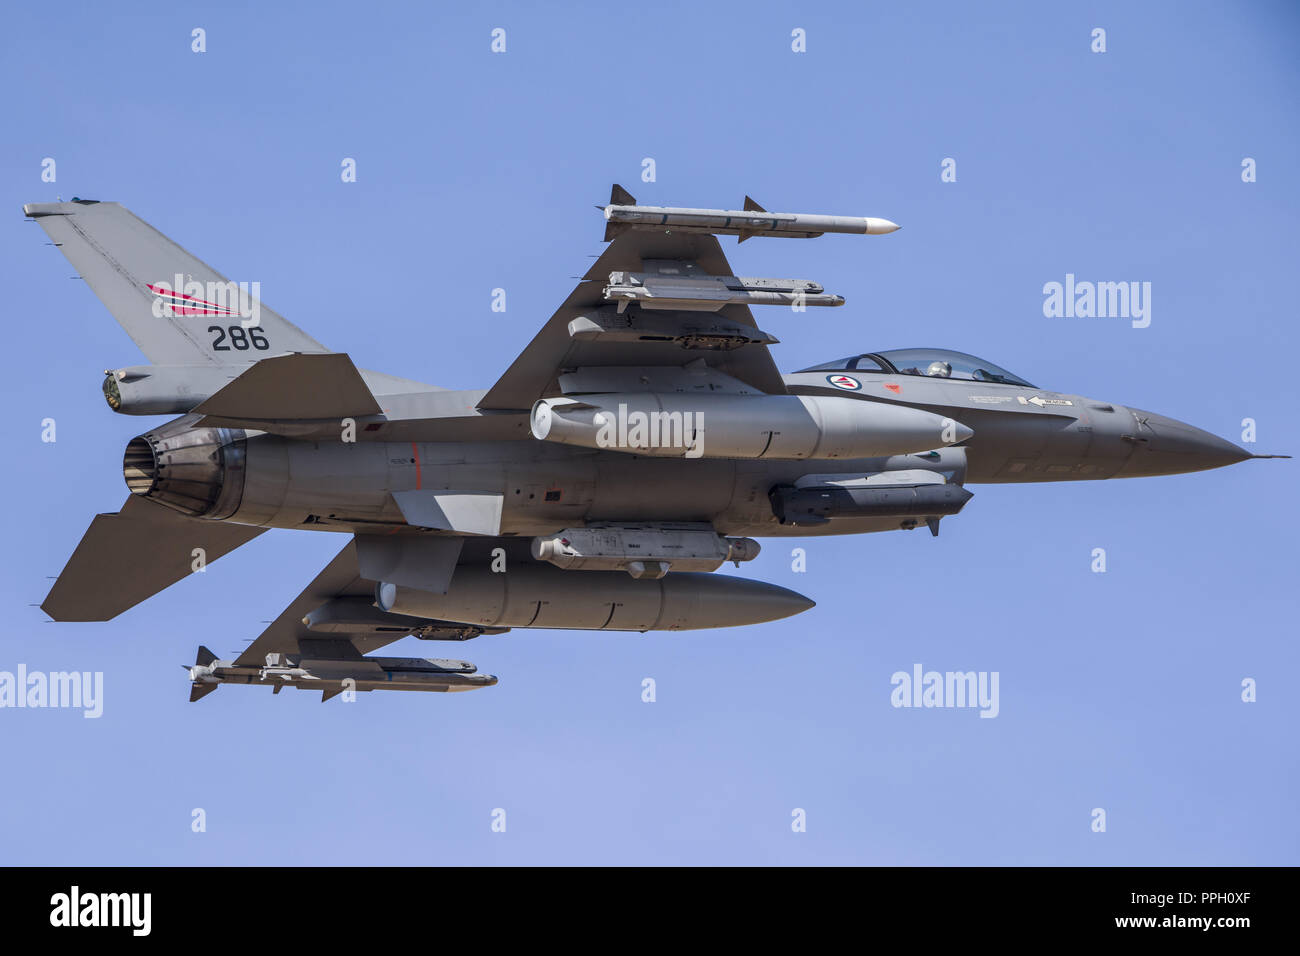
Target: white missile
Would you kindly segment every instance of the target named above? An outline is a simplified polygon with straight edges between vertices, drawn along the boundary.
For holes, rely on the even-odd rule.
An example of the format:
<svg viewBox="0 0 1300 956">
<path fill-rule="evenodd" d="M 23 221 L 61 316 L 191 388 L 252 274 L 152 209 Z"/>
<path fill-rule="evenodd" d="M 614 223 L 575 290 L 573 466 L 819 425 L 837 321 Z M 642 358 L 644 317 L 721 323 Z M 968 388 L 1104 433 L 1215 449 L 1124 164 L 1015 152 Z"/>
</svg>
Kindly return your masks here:
<svg viewBox="0 0 1300 956">
<path fill-rule="evenodd" d="M 475 666 L 467 661 L 443 659 L 374 657 L 309 659 L 305 657 L 276 654 L 268 655 L 265 666 L 218 659 L 206 648 L 200 648 L 195 665 L 184 665 L 192 682 L 191 701 L 197 701 L 224 683 L 272 686 L 277 694 L 283 686 L 322 691 L 322 701 L 348 690 L 362 692 L 378 690 L 441 692 L 458 692 L 496 685 L 496 676 L 477 674 Z"/>
<path fill-rule="evenodd" d="M 727 210 L 637 205 L 632 196 L 616 184 L 609 204 L 602 208 L 607 221 L 606 240 L 627 229 L 734 235 L 742 241 L 753 236 L 769 236 L 809 238 L 828 233 L 879 235 L 891 233 L 900 228 L 895 222 L 881 218 L 769 212 L 746 195 L 743 210 Z"/>
</svg>

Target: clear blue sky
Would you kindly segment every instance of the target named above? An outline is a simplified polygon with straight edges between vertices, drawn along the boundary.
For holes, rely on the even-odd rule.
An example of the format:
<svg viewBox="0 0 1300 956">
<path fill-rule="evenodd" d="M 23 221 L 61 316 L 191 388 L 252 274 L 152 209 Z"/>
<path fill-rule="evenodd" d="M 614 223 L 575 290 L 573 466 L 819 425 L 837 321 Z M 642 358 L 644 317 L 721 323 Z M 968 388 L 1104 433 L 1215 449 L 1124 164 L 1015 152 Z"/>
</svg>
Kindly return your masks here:
<svg viewBox="0 0 1300 956">
<path fill-rule="evenodd" d="M 403 642 L 395 652 L 469 658 L 502 682 L 462 696 L 364 694 L 353 704 L 229 687 L 192 706 L 182 670 L 199 644 L 237 653 L 343 545 L 340 536 L 276 531 L 108 624 L 48 624 L 37 606 L 93 515 L 122 505 L 122 446 L 157 420 L 112 416 L 99 393 L 103 369 L 140 362 L 136 348 L 18 206 L 73 195 L 119 201 L 231 277 L 260 280 L 265 301 L 358 365 L 457 388 L 490 386 L 603 248 L 598 204 L 616 180 L 648 203 L 736 207 L 746 192 L 771 209 L 889 217 L 905 227 L 890 237 L 724 243 L 739 274 L 812 277 L 849 301 L 827 314 L 767 313 L 784 370 L 854 352 L 925 344 L 975 352 L 1043 386 L 1159 411 L 1238 441 L 1243 417 L 1257 419 L 1260 452 L 1298 452 L 1295 308 L 1300 16 L 1290 3 L 908 4 L 480 4 L 124 4 L 9 4 L 0 30 L 2 245 L 7 287 L 3 491 L 7 504 L 0 669 L 104 671 L 105 715 L 93 721 L 74 711 L 0 710 L 8 771 L 0 796 L 0 863 L 1297 864 L 1296 462 L 1251 462 L 1204 475 L 1065 485 L 985 486 L 936 541 L 923 532 L 805 541 L 808 573 L 792 573 L 788 544 L 772 542 L 744 574 L 795 588 L 819 601 L 813 612 L 762 627 L 648 636 L 520 631 L 458 645 Z M 889 675 L 913 666 L 1000 672 L 1001 714 L 891 708 Z M 1152 282 L 1153 323 L 1043 317 L 1042 285 L 1065 277 Z M 358 183 L 340 183 L 342 158 L 358 160 Z M 492 288 L 507 288 L 508 312 L 489 311 Z M 658 702 L 641 703 L 641 678 L 657 679 Z M 1108 573 L 1089 571 L 1094 547 L 1108 550 Z M 489 52 L 492 28 L 507 30 L 507 53 Z M 192 28 L 207 30 L 207 53 L 190 52 Z M 1107 30 L 1107 53 L 1090 52 L 1092 28 Z M 1090 831 L 1092 808 L 1107 809 L 1107 833 Z M 944 157 L 957 160 L 957 183 L 939 182 Z M 1245 677 L 1258 680 L 1258 703 L 1240 702 Z M 640 182 L 642 158 L 656 159 L 657 183 Z M 57 160 L 57 183 L 40 181 L 42 158 Z M 1241 182 L 1242 158 L 1257 160 L 1258 182 Z M 793 28 L 807 30 L 807 53 L 790 52 Z M 807 833 L 790 832 L 794 807 L 807 810 Z M 40 442 L 45 417 L 57 419 L 57 443 Z M 207 811 L 207 833 L 190 832 L 194 807 Z M 507 809 L 507 833 L 489 831 L 496 807 Z"/>
</svg>

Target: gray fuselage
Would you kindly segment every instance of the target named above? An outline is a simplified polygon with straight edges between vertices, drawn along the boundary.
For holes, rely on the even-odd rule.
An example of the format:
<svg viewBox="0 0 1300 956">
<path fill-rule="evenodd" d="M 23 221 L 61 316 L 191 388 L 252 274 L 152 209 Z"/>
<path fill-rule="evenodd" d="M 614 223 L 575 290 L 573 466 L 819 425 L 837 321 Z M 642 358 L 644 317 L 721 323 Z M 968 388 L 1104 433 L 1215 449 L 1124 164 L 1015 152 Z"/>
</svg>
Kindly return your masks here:
<svg viewBox="0 0 1300 956">
<path fill-rule="evenodd" d="M 257 526 L 378 534 L 409 525 L 393 494 L 421 490 L 501 495 L 501 536 L 537 536 L 594 522 L 707 521 L 723 535 L 786 536 L 865 533 L 913 526 L 892 517 L 839 517 L 813 528 L 781 524 L 768 493 L 810 475 L 867 475 L 904 469 L 935 469 L 955 483 L 1036 482 L 1161 475 L 1213 468 L 1251 457 L 1239 447 L 1172 419 L 1102 401 L 1009 384 L 860 371 L 847 376 L 818 370 L 784 376 L 789 391 L 797 395 L 829 395 L 910 407 L 949 417 L 971 428 L 975 434 L 959 445 L 923 454 L 864 459 L 785 460 L 657 457 L 539 442 L 529 435 L 527 413 L 485 415 L 473 408 L 480 392 L 433 391 L 380 396 L 387 415 L 381 422 L 358 421 L 354 440 L 344 440 L 336 425 L 321 426 L 303 438 L 233 429 L 194 428 L 193 415 L 174 421 L 150 435 L 171 434 L 170 442 L 224 445 L 206 478 L 183 462 L 131 487 L 166 504 L 168 485 L 210 483 L 208 496 L 182 489 L 200 503 L 185 505 L 188 514 Z M 404 422 L 427 435 L 430 418 L 436 418 L 437 434 L 457 440 L 405 440 Z M 852 391 L 831 383 L 833 379 L 852 383 Z"/>
</svg>

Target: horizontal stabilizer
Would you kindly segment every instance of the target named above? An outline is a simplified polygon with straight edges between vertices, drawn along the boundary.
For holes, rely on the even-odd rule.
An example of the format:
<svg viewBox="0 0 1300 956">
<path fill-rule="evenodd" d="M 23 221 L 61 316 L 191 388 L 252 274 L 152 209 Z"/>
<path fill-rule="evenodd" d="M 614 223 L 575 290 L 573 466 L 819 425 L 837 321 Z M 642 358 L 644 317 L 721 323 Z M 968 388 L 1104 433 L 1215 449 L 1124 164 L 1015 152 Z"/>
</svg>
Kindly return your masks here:
<svg viewBox="0 0 1300 956">
<path fill-rule="evenodd" d="M 193 412 L 214 418 L 243 421 L 274 420 L 335 419 L 376 415 L 382 410 L 349 357 L 342 353 L 283 355 L 262 360 L 194 408 Z"/>
<path fill-rule="evenodd" d="M 118 513 L 97 515 L 41 606 L 55 621 L 107 621 L 191 574 L 196 550 L 201 549 L 208 564 L 260 535 L 265 529 L 189 518 L 132 494 Z"/>
</svg>

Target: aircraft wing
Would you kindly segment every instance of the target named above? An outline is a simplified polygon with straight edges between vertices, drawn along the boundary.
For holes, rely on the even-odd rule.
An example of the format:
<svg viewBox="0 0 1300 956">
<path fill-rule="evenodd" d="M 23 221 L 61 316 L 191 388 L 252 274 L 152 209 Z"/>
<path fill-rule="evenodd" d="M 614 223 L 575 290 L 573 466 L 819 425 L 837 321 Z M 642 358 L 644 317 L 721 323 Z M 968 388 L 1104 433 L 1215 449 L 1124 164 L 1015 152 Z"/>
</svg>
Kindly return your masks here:
<svg viewBox="0 0 1300 956">
<path fill-rule="evenodd" d="M 463 539 L 453 536 L 432 539 L 421 536 L 356 535 L 287 607 L 236 659 L 235 666 L 261 666 L 269 654 L 297 654 L 309 651 L 316 656 L 352 660 L 415 633 L 435 640 L 463 640 L 485 633 L 502 633 L 509 628 L 490 628 L 388 614 L 373 608 L 375 584 L 378 579 L 418 585 L 436 591 L 446 591 L 462 551 Z M 330 625 L 314 631 L 303 619 L 327 605 L 342 610 L 330 616 Z M 403 577 L 403 573 L 417 575 L 413 582 Z"/>
<path fill-rule="evenodd" d="M 596 367 L 680 367 L 702 358 L 713 369 L 769 394 L 786 394 L 786 387 L 766 345 L 761 341 L 726 350 L 687 348 L 672 340 L 670 326 L 666 340 L 588 340 L 572 336 L 569 323 L 596 308 L 612 309 L 603 292 L 612 271 L 641 272 L 644 260 L 675 260 L 696 264 L 705 275 L 732 276 L 732 269 L 714 235 L 636 230 L 618 234 L 566 300 L 478 405 L 481 410 L 529 410 L 538 399 L 563 395 L 557 378 L 565 370 Z M 647 312 L 656 323 L 682 324 L 720 319 L 756 332 L 756 338 L 773 344 L 776 340 L 758 330 L 748 305 L 729 304 L 717 312 Z"/>
<path fill-rule="evenodd" d="M 349 596 L 372 596 L 374 585 L 360 577 L 355 541 L 350 541 L 341 551 L 262 633 L 240 654 L 235 663 L 241 667 L 263 664 L 268 653 L 296 654 L 300 652 L 300 639 L 315 637 L 303 621 L 304 617 L 333 598 Z M 329 636 L 341 643 L 351 643 L 359 654 L 381 647 L 407 636 L 407 632 L 389 633 L 376 637 L 372 635 L 354 636 L 335 634 Z"/>
</svg>

